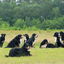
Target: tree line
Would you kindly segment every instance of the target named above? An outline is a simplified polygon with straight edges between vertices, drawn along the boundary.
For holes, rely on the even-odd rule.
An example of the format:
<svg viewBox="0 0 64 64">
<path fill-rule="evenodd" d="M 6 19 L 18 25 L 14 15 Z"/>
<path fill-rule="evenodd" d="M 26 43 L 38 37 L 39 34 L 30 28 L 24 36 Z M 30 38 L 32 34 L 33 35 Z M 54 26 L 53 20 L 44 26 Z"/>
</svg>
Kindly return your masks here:
<svg viewBox="0 0 64 64">
<path fill-rule="evenodd" d="M 20 3 L 22 4 L 17 5 L 15 1 L 12 1 L 10 2 L 6 0 L 5 1 L 3 4 L 0 0 L 0 28 L 5 29 L 6 27 L 9 31 L 10 29 L 13 30 L 11 29 L 16 30 L 14 29 L 19 30 L 24 29 L 28 29 L 28 28 L 33 30 L 34 28 L 34 30 L 39 29 L 41 29 L 46 30 L 47 28 L 52 29 L 64 29 L 64 4 L 63 0 L 32 0 L 29 4 L 28 0 L 21 2 Z"/>
</svg>

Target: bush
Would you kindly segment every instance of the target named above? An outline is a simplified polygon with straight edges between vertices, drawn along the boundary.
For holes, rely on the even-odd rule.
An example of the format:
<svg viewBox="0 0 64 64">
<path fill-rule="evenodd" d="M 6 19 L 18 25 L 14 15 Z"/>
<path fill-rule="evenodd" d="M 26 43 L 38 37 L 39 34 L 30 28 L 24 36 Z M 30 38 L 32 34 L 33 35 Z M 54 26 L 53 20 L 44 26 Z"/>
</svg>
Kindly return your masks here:
<svg viewBox="0 0 64 64">
<path fill-rule="evenodd" d="M 34 26 L 27 28 L 28 31 L 34 31 L 39 30 Z"/>
<path fill-rule="evenodd" d="M 10 30 L 21 30 L 21 28 L 20 27 L 12 26 L 11 25 Z"/>
<path fill-rule="evenodd" d="M 25 24 L 23 27 L 23 30 L 26 30 L 27 28 L 27 26 Z"/>
<path fill-rule="evenodd" d="M 14 25 L 14 26 L 18 27 L 23 28 L 23 27 L 25 24 L 24 20 L 22 19 L 17 19 L 17 20 Z"/>
<path fill-rule="evenodd" d="M 1 29 L 4 30 L 10 30 L 10 26 L 8 22 L 3 22 L 2 26 L 1 24 Z"/>
<path fill-rule="evenodd" d="M 49 32 L 52 30 L 50 28 L 46 28 L 46 31 Z"/>
</svg>

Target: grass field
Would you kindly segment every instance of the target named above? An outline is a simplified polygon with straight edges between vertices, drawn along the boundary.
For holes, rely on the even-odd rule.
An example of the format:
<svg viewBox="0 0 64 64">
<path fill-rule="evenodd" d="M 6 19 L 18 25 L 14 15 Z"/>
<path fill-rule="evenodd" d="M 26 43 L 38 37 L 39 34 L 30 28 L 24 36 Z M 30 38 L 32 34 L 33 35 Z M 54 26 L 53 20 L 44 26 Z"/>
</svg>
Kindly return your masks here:
<svg viewBox="0 0 64 64">
<path fill-rule="evenodd" d="M 5 33 L 6 34 L 6 38 L 4 39 L 6 39 L 2 48 L 0 48 L 0 64 L 64 64 L 64 48 L 52 48 L 54 49 L 49 48 L 45 48 L 41 49 L 39 48 L 40 44 L 43 39 L 48 39 L 50 43 L 54 43 L 54 39 L 55 39 L 53 36 L 54 32 L 57 32 L 55 31 L 47 31 L 49 32 L 45 31 L 0 31 L 0 35 L 1 33 Z M 22 57 L 24 56 L 20 57 L 12 57 L 6 58 L 5 55 L 8 55 L 10 48 L 4 48 L 6 45 L 7 47 L 7 45 L 11 39 L 13 39 L 16 35 L 20 34 L 24 34 L 25 33 L 29 34 L 30 38 L 33 33 L 34 33 L 38 34 L 38 38 L 36 40 L 36 48 L 35 49 L 33 48 L 31 49 L 31 53 L 35 55 L 30 57 L 28 56 L 26 56 Z M 21 47 L 23 44 L 22 42 L 22 44 Z M 59 32 L 59 31 L 58 30 L 58 32 Z"/>
</svg>

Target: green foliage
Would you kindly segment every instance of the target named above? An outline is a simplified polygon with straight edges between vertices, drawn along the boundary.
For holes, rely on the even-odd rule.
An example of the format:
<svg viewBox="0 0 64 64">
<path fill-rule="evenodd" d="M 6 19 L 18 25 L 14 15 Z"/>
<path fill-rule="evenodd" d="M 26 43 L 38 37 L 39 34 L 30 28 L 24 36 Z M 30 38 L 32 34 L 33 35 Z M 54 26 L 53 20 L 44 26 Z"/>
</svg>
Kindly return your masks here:
<svg viewBox="0 0 64 64">
<path fill-rule="evenodd" d="M 21 6 L 25 6 L 29 4 L 27 3 L 29 2 L 23 1 L 21 5 Z"/>
<path fill-rule="evenodd" d="M 13 26 L 9 27 L 11 31 L 12 30 L 21 30 L 21 28 L 19 27 L 14 26 L 12 27 Z"/>
<path fill-rule="evenodd" d="M 42 23 L 42 28 L 45 29 L 47 28 L 52 29 L 64 29 L 63 24 L 64 26 L 64 15 L 63 17 L 55 18 L 53 19 L 55 20 L 47 20 L 43 22 Z"/>
<path fill-rule="evenodd" d="M 3 23 L 3 21 L 1 17 L 0 20 L 0 27 Z"/>
<path fill-rule="evenodd" d="M 9 24 L 8 22 L 3 22 L 1 25 L 1 29 L 4 30 L 9 30 L 10 25 Z"/>
<path fill-rule="evenodd" d="M 28 31 L 32 31 L 35 30 L 33 31 L 39 30 L 34 26 L 27 28 Z"/>
<path fill-rule="evenodd" d="M 17 20 L 14 25 L 14 26 L 18 27 L 23 28 L 23 27 L 25 23 L 23 19 L 17 19 Z"/>
<path fill-rule="evenodd" d="M 14 8 L 17 6 L 15 1 L 11 1 L 11 7 Z"/>
<path fill-rule="evenodd" d="M 51 31 L 50 28 L 46 28 L 46 31 L 49 32 Z"/>
<path fill-rule="evenodd" d="M 23 30 L 27 29 L 27 26 L 25 24 L 23 27 Z"/>
<path fill-rule="evenodd" d="M 7 1 L 9 0 L 4 0 L 6 1 L 2 3 L 1 1 L 0 4 L 0 27 L 1 25 L 0 29 L 2 27 L 3 30 L 26 30 L 26 29 L 31 30 L 35 30 L 39 29 L 37 30 L 41 29 L 39 30 L 43 29 L 48 31 L 49 29 L 53 30 L 51 29 L 64 29 L 64 5 L 63 0 L 59 1 L 61 0 L 53 0 L 55 1 L 49 0 L 31 0 L 33 1 L 27 0 L 15 2 L 15 0 L 10 1 L 12 0 Z M 20 3 L 20 5 L 17 5 L 17 3 Z"/>
<path fill-rule="evenodd" d="M 2 30 L 6 29 L 5 28 L 5 25 L 3 23 L 1 26 Z"/>
<path fill-rule="evenodd" d="M 55 17 L 56 18 L 60 17 L 61 15 L 60 11 L 58 7 L 54 8 L 53 8 L 51 12 L 51 18 Z"/>
<path fill-rule="evenodd" d="M 27 27 L 32 26 L 32 24 L 30 18 L 31 17 L 26 17 L 25 19 L 25 23 Z"/>
<path fill-rule="evenodd" d="M 14 9 L 14 17 L 15 19 L 19 19 L 23 16 L 21 14 L 20 16 L 22 9 L 19 7 L 17 5 Z"/>
<path fill-rule="evenodd" d="M 35 19 L 33 18 L 32 22 L 31 20 L 32 26 L 34 26 L 38 28 L 40 28 L 41 23 L 40 23 L 39 19 Z"/>
</svg>

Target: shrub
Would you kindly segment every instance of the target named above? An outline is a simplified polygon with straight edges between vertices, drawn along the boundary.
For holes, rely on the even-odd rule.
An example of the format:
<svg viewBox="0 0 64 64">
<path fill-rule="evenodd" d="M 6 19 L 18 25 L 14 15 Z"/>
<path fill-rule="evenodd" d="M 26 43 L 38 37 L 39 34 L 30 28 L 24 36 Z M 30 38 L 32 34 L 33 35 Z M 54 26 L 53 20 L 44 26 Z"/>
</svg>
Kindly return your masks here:
<svg viewBox="0 0 64 64">
<path fill-rule="evenodd" d="M 17 20 L 14 24 L 14 26 L 18 27 L 23 28 L 23 27 L 25 24 L 24 20 L 22 19 L 17 19 Z"/>
</svg>

